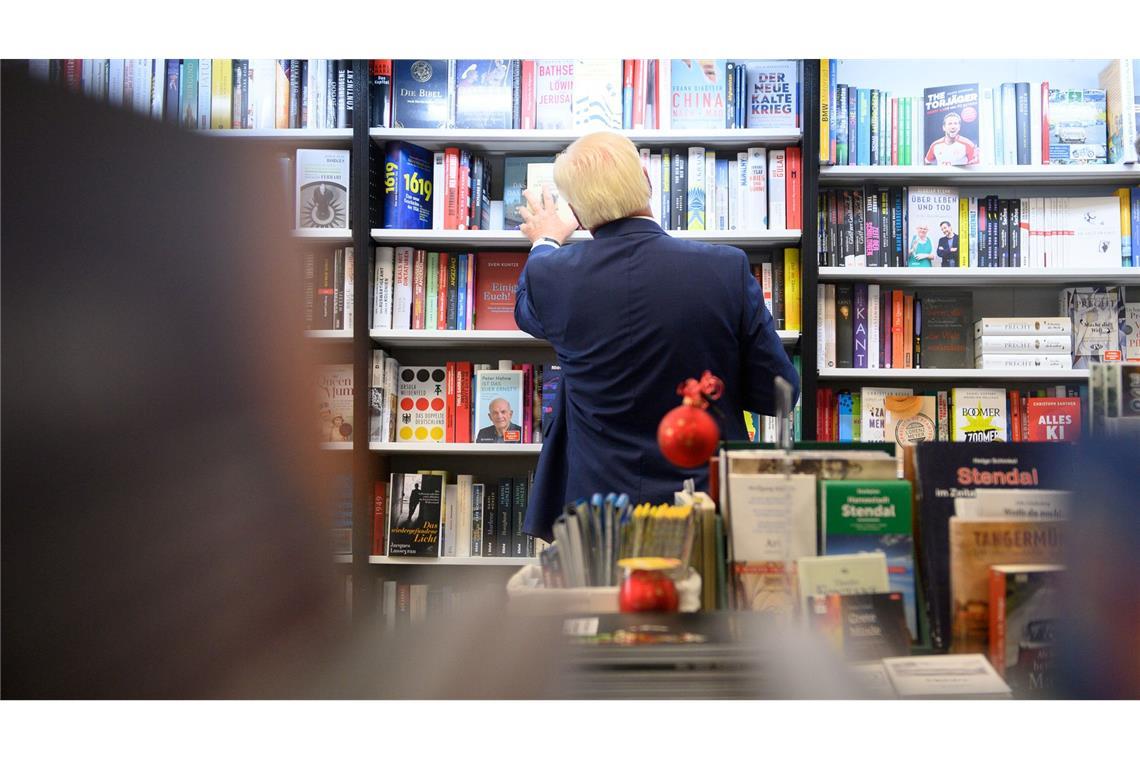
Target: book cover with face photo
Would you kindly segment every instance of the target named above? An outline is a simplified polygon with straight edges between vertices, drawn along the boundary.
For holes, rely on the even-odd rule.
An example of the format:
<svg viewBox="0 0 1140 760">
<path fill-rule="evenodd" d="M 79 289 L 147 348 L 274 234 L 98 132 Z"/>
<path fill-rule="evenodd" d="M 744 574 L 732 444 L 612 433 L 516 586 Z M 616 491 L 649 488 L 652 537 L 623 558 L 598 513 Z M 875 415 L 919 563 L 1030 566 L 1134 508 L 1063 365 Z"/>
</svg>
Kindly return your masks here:
<svg viewBox="0 0 1140 760">
<path fill-rule="evenodd" d="M 906 246 L 906 266 L 911 267 L 957 267 L 959 244 L 959 195 L 956 189 L 948 187 L 911 187 L 908 192 L 907 211 L 909 234 Z"/>
<path fill-rule="evenodd" d="M 474 393 L 476 430 L 475 443 L 500 443 L 517 444 L 522 442 L 523 398 L 523 370 L 479 370 L 475 376 L 475 389 Z"/>
<path fill-rule="evenodd" d="M 963 165 L 979 163 L 979 92 L 977 83 L 943 86 L 924 89 L 924 136 L 925 163 L 929 165 Z"/>
</svg>

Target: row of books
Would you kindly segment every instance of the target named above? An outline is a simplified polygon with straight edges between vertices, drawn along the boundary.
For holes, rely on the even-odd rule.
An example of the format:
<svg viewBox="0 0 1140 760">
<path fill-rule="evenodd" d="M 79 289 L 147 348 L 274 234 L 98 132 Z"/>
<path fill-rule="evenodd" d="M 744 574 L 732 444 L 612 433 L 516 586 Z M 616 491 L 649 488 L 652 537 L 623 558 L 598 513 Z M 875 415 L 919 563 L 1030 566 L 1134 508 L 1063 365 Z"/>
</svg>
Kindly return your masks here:
<svg viewBox="0 0 1140 760">
<path fill-rule="evenodd" d="M 1133 362 L 1125 363 L 1093 362 L 1090 366 L 1089 391 L 1091 399 L 1089 416 L 1091 433 L 1099 436 L 1108 435 L 1129 436 L 1140 440 L 1140 363 Z"/>
<path fill-rule="evenodd" d="M 354 108 L 354 78 L 351 60 L 331 59 L 56 59 L 30 61 L 30 74 L 100 100 L 191 129 L 292 129 L 351 128 Z"/>
<path fill-rule="evenodd" d="M 780 443 L 779 421 L 777 417 L 759 414 L 755 412 L 745 411 L 744 416 L 747 436 L 749 441 L 759 443 Z M 792 426 L 791 433 L 793 441 L 802 441 L 802 398 L 798 398 L 794 406 L 790 419 Z M 790 357 L 798 375 L 802 371 L 802 359 L 798 353 L 793 353 Z"/>
<path fill-rule="evenodd" d="M 926 268 L 999 267 L 1029 268 L 1140 267 L 1140 224 L 1132 225 L 1132 218 L 1140 213 L 1140 188 L 1123 188 L 1103 197 L 1028 197 L 970 196 L 950 187 L 883 187 L 868 185 L 861 187 L 826 189 L 819 193 L 817 246 L 820 266 L 922 267 Z"/>
<path fill-rule="evenodd" d="M 371 127 L 419 128 L 570 129 L 597 127 L 613 129 L 799 128 L 799 62 L 794 60 L 598 59 L 419 59 L 397 60 L 377 59 L 370 62 Z"/>
<path fill-rule="evenodd" d="M 436 470 L 413 473 L 393 473 L 387 482 L 377 481 L 374 485 L 371 554 L 380 556 L 429 557 L 534 557 L 545 543 L 522 532 L 533 472 L 485 483 L 476 482 L 472 474 L 457 474 L 454 483 L 449 483 L 449 472 Z"/>
<path fill-rule="evenodd" d="M 462 621 L 470 613 L 476 600 L 473 595 L 448 584 L 435 586 L 422 583 L 415 583 L 377 578 L 375 584 L 377 617 L 383 631 L 391 632 L 426 623 L 432 624 Z"/>
<path fill-rule="evenodd" d="M 305 330 L 352 330 L 353 300 L 354 256 L 352 247 L 331 249 L 307 250 L 302 254 L 303 280 L 303 303 Z"/>
<path fill-rule="evenodd" d="M 838 83 L 835 59 L 830 59 L 820 95 L 828 129 L 826 145 L 821 145 L 821 164 L 875 166 L 966 165 L 1027 165 L 1133 163 L 1136 159 L 1137 112 L 1132 59 L 1114 60 L 1099 74 L 1100 89 L 1051 87 L 1049 82 L 1007 82 L 991 88 L 972 83 L 925 88 L 921 97 Z"/>
<path fill-rule="evenodd" d="M 561 379 L 560 364 L 513 363 L 509 360 L 501 360 L 496 367 L 467 361 L 450 361 L 440 366 L 403 366 L 381 349 L 374 349 L 370 386 L 370 442 L 489 443 L 514 444 L 541 443 L 543 422 L 552 412 L 553 398 Z"/>
<path fill-rule="evenodd" d="M 890 387 L 866 387 L 851 389 L 817 388 L 817 423 L 816 440 L 846 442 L 892 442 L 900 446 L 911 445 L 921 440 L 986 442 L 991 441 L 1045 441 L 1072 442 L 1081 438 L 1083 417 L 1081 411 L 1088 398 L 1085 386 L 1060 385 L 1043 389 L 958 388 L 916 394 L 912 388 Z"/>
</svg>

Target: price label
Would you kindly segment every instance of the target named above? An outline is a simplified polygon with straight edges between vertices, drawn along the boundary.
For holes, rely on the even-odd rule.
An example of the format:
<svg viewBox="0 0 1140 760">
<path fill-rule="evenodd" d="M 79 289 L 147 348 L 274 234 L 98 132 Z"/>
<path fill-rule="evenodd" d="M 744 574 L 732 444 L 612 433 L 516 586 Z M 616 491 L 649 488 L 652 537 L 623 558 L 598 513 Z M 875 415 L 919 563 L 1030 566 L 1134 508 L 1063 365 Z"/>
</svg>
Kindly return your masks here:
<svg viewBox="0 0 1140 760">
<path fill-rule="evenodd" d="M 563 630 L 564 634 L 570 636 L 593 636 L 597 634 L 599 623 L 599 618 L 594 617 L 590 618 L 575 618 L 564 620 Z"/>
</svg>

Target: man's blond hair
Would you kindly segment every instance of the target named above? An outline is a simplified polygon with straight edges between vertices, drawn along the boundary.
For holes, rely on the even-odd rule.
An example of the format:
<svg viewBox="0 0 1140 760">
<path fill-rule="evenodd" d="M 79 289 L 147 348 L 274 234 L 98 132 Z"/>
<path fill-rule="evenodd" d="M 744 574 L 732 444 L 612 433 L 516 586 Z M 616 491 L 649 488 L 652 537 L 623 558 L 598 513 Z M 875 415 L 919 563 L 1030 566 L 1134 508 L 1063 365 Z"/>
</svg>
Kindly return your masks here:
<svg viewBox="0 0 1140 760">
<path fill-rule="evenodd" d="M 627 137 L 611 132 L 600 131 L 588 134 L 578 139 L 557 157 L 554 166 L 554 177 L 559 193 L 573 208 L 581 224 L 588 229 L 594 229 L 606 223 L 630 216 L 648 207 L 650 200 L 650 189 L 642 168 L 637 148 Z"/>
</svg>

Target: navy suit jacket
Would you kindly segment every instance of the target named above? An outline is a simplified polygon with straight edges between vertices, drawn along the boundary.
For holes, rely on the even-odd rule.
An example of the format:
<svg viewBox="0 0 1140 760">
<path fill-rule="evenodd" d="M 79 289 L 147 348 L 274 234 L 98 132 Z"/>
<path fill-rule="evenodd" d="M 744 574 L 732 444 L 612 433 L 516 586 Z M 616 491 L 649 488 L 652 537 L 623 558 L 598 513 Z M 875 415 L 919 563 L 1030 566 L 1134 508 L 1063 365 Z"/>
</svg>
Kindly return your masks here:
<svg viewBox="0 0 1140 760">
<path fill-rule="evenodd" d="M 598 492 L 627 493 L 632 502 L 670 503 L 685 478 L 694 478 L 699 489 L 707 488 L 707 467 L 680 469 L 662 457 L 655 438 L 662 416 L 682 402 L 675 389 L 686 378 L 699 378 L 706 368 L 725 382 L 725 392 L 715 406 L 725 413 L 719 421 L 722 440 L 743 440 L 747 437 L 742 411 L 775 414 L 773 378 L 780 375 L 792 384 L 797 399 L 801 382 L 780 341 L 745 253 L 734 247 L 676 239 L 647 218 L 624 218 L 597 228 L 592 240 L 559 247 L 539 246 L 532 251 L 517 284 L 515 319 L 521 329 L 552 344 L 564 374 L 552 419 L 544 422 L 543 446 L 526 512 L 524 532 L 550 540 L 552 524 L 566 502 Z"/>
</svg>

